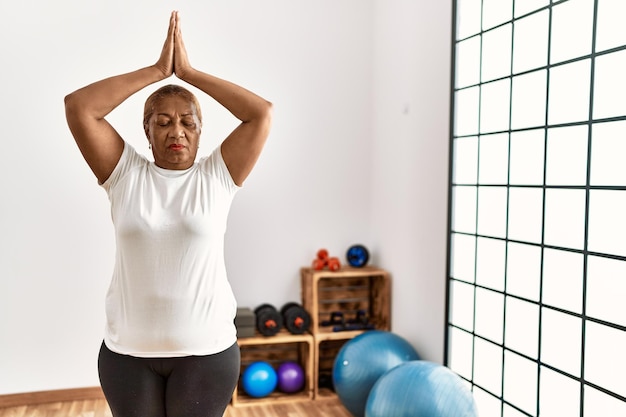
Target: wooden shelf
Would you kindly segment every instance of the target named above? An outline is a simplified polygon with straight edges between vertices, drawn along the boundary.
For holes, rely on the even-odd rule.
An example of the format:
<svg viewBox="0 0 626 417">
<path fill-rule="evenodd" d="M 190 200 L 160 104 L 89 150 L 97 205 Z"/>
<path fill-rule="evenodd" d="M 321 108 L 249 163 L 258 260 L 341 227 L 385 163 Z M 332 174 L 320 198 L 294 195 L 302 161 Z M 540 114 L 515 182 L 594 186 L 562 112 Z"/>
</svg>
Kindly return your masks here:
<svg viewBox="0 0 626 417">
<path fill-rule="evenodd" d="M 365 277 L 373 275 L 389 275 L 388 272 L 382 269 L 375 266 L 367 266 L 360 268 L 351 267 L 347 266 L 343 266 L 343 267 L 336 271 L 332 271 L 327 269 L 315 270 L 310 267 L 305 267 L 301 268 L 301 272 L 308 273 L 312 274 L 319 277 L 323 276 L 331 278 L 350 277 Z"/>
<path fill-rule="evenodd" d="M 309 313 L 312 319 L 311 330 L 315 343 L 313 368 L 315 381 L 313 395 L 315 399 L 331 398 L 336 394 L 329 388 L 319 386 L 320 377 L 331 378 L 334 360 L 341 347 L 349 340 L 368 330 L 333 331 L 333 326 L 324 326 L 320 323 L 330 320 L 332 313 L 341 312 L 346 320 L 355 318 L 358 311 L 364 311 L 370 323 L 378 330 L 391 330 L 391 302 L 390 275 L 387 271 L 373 266 L 360 268 L 345 267 L 337 271 L 322 270 L 318 271 L 308 268 L 301 268 L 301 277 L 302 305 Z"/>
<path fill-rule="evenodd" d="M 305 386 L 301 392 L 288 394 L 276 391 L 266 397 L 258 398 L 246 395 L 241 386 L 241 377 L 238 385 L 235 389 L 230 404 L 235 407 L 246 406 L 262 403 L 280 403 L 313 400 L 314 374 L 313 364 L 314 350 L 314 340 L 311 334 L 292 335 L 284 329 L 273 336 L 263 336 L 259 334 L 255 337 L 239 338 L 238 342 L 241 352 L 241 374 L 249 364 L 255 361 L 265 361 L 277 368 L 283 361 L 294 361 L 299 363 L 305 373 Z"/>
<path fill-rule="evenodd" d="M 244 346 L 259 345 L 279 343 L 308 342 L 312 340 L 312 335 L 308 333 L 303 334 L 299 335 L 294 335 L 290 333 L 284 329 L 283 329 L 273 336 L 264 336 L 257 332 L 255 337 L 239 338 L 238 343 L 239 347 Z"/>
<path fill-rule="evenodd" d="M 365 311 L 371 323 L 379 330 L 389 330 L 391 322 L 390 276 L 388 272 L 382 269 L 374 267 L 354 268 L 345 267 L 337 271 L 322 270 L 318 271 L 308 268 L 301 268 L 301 286 L 303 306 L 309 313 L 312 319 L 311 331 L 312 335 L 338 333 L 344 332 L 333 332 L 331 327 L 325 327 L 320 324 L 324 321 L 329 320 L 333 312 L 343 312 L 348 320 L 360 310 Z M 343 336 L 327 336 L 331 338 L 346 338 Z"/>
<path fill-rule="evenodd" d="M 303 392 L 291 394 L 287 394 L 278 392 L 274 392 L 266 397 L 260 398 L 256 398 L 243 394 L 237 395 L 236 399 L 231 402 L 232 407 L 243 407 L 257 405 L 261 403 L 266 404 L 271 403 L 275 404 L 290 403 L 302 401 L 309 401 L 313 399 L 311 392 Z M 235 398 L 235 394 L 233 394 L 233 399 Z"/>
<path fill-rule="evenodd" d="M 231 406 L 242 407 L 263 403 L 275 404 L 315 399 L 320 400 L 336 398 L 335 392 L 328 386 L 319 386 L 320 377 L 332 381 L 332 366 L 337 355 L 343 344 L 368 330 L 333 331 L 333 326 L 321 326 L 322 321 L 329 320 L 332 312 L 338 311 L 343 313 L 346 319 L 353 318 L 358 311 L 364 311 L 370 323 L 378 330 L 390 330 L 391 321 L 390 312 L 390 276 L 388 272 L 373 266 L 361 268 L 344 267 L 338 271 L 316 271 L 311 268 L 301 268 L 301 279 L 302 305 L 311 317 L 310 333 L 295 336 L 284 329 L 274 336 L 264 336 L 259 333 L 252 337 L 237 339 L 241 352 L 241 372 L 252 362 L 262 360 L 268 362 L 276 367 L 283 361 L 292 360 L 297 361 L 305 371 L 306 377 L 305 387 L 302 392 L 291 394 L 275 392 L 266 397 L 256 398 L 246 395 L 241 388 L 241 380 L 232 397 Z"/>
<path fill-rule="evenodd" d="M 355 337 L 365 332 L 365 330 L 344 331 L 334 332 L 331 330 L 322 330 L 314 335 L 314 339 L 318 342 L 329 340 L 339 340 L 350 339 Z"/>
</svg>

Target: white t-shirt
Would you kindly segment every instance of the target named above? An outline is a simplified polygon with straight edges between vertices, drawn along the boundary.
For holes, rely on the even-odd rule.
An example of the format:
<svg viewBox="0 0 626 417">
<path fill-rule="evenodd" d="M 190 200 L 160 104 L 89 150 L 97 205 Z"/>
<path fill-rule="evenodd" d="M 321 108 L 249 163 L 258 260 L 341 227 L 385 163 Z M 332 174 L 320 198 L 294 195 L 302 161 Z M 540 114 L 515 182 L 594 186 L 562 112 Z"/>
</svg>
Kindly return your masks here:
<svg viewBox="0 0 626 417">
<path fill-rule="evenodd" d="M 234 319 L 236 312 L 236 301 L 227 278 L 224 260 L 224 238 L 229 210 L 234 196 L 239 188 L 234 182 L 222 158 L 219 146 L 209 156 L 201 159 L 187 170 L 167 170 L 159 167 L 135 151 L 129 144 L 125 144 L 124 151 L 114 171 L 102 185 L 109 196 L 117 246 L 113 276 L 106 298 L 106 313 L 105 344 L 114 352 L 141 357 L 173 357 L 214 354 L 225 350 L 236 342 Z"/>
</svg>

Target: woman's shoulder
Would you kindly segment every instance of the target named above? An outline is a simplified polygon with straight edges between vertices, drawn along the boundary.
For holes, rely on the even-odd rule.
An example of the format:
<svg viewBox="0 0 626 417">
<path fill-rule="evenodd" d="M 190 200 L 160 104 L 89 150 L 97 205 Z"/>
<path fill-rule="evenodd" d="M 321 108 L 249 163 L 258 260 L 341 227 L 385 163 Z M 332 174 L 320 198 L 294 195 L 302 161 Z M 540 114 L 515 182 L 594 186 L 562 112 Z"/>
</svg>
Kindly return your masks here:
<svg viewBox="0 0 626 417">
<path fill-rule="evenodd" d="M 235 190 L 239 189 L 240 187 L 236 185 L 221 154 L 221 147 L 218 146 L 207 156 L 201 158 L 198 163 L 200 169 L 202 173 L 213 178 L 221 183 L 226 187 Z"/>
<path fill-rule="evenodd" d="M 136 149 L 126 141 L 124 141 L 124 149 L 116 166 L 107 180 L 101 184 L 104 188 L 108 190 L 134 170 L 145 166 L 149 163 L 148 159 L 143 155 L 136 151 Z"/>
</svg>

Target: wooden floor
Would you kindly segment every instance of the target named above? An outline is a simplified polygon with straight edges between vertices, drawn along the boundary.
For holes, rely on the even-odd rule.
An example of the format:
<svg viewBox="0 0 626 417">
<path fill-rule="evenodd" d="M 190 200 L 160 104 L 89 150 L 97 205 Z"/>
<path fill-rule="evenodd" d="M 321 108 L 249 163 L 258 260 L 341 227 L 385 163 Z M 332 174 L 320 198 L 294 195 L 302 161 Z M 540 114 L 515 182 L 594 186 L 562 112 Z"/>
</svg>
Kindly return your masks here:
<svg viewBox="0 0 626 417">
<path fill-rule="evenodd" d="M 313 401 L 303 401 L 284 404 L 251 406 L 241 407 L 229 407 L 223 417 L 300 417 L 304 416 L 317 417 L 353 417 L 341 404 L 338 399 L 328 399 Z"/>
<path fill-rule="evenodd" d="M 239 407 L 229 407 L 223 417 L 343 417 L 353 417 L 342 405 L 337 398 L 314 401 L 305 401 L 271 405 L 258 405 Z M 104 399 L 74 401 L 50 403 L 6 408 L 0 408 L 0 417 L 112 417 L 109 407 Z"/>
</svg>

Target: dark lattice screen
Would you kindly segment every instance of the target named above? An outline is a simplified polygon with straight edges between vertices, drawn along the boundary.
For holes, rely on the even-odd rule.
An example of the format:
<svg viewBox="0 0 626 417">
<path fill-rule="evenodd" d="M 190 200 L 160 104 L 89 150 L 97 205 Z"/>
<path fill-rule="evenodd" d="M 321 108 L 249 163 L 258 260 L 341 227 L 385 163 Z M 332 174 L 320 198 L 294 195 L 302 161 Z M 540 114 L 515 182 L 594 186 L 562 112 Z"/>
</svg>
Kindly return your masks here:
<svg viewBox="0 0 626 417">
<path fill-rule="evenodd" d="M 626 0 L 456 0 L 455 7 L 452 156 L 448 315 L 446 364 L 464 378 L 472 388 L 482 417 L 503 416 L 577 417 L 626 416 Z"/>
</svg>

